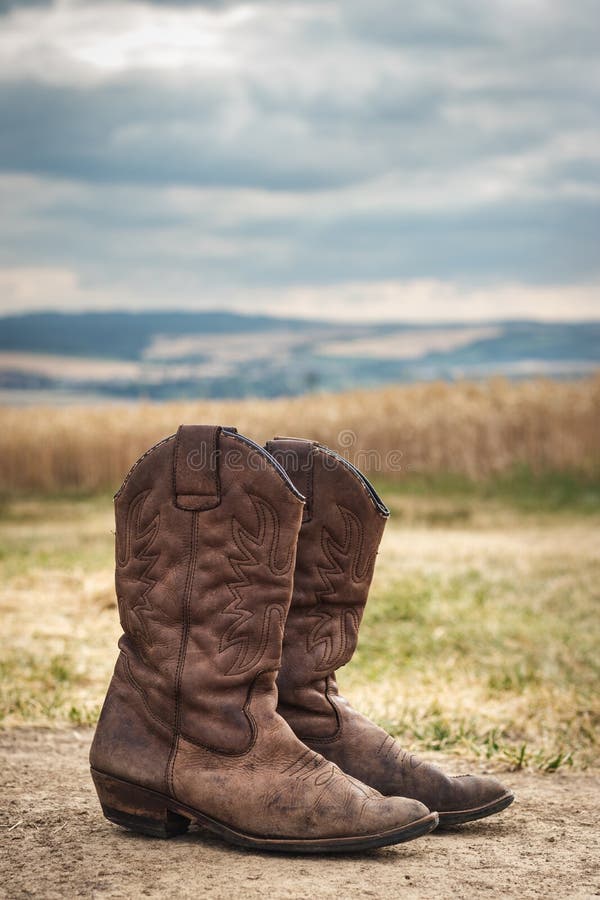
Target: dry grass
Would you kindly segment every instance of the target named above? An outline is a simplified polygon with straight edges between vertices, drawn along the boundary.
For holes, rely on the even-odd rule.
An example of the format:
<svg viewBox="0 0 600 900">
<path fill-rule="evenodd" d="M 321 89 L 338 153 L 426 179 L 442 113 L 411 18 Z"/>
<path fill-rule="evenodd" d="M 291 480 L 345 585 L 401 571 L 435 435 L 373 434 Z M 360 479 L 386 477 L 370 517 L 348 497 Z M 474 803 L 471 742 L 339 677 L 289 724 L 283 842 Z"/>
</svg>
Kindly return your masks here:
<svg viewBox="0 0 600 900">
<path fill-rule="evenodd" d="M 598 549 L 599 513 L 522 512 L 506 501 L 468 496 L 415 496 L 385 491 L 393 514 L 386 532 L 356 657 L 340 675 L 341 687 L 354 703 L 402 738 L 404 743 L 419 750 L 440 750 L 487 758 L 496 766 L 553 769 L 572 762 L 577 768 L 597 764 L 600 715 L 598 644 L 600 636 L 597 612 L 600 580 Z M 58 725 L 95 722 L 115 658 L 119 625 L 113 586 L 112 504 L 107 496 L 77 500 L 17 499 L 6 502 L 0 514 L 0 608 L 4 640 L 0 655 L 0 719 L 5 727 L 31 723 Z"/>
<path fill-rule="evenodd" d="M 564 764 L 599 765 L 597 738 L 600 716 L 598 641 L 600 637 L 597 609 L 600 598 L 599 515 L 523 513 L 496 501 L 485 502 L 391 497 L 392 522 L 385 535 L 357 656 L 342 676 L 342 683 L 357 704 L 407 743 L 427 749 L 444 750 L 491 758 L 510 767 L 532 766 L 550 771 Z"/>
<path fill-rule="evenodd" d="M 500 380 L 478 383 L 413 385 L 270 401 L 260 400 L 117 405 L 59 408 L 0 408 L 0 492 L 6 495 L 27 492 L 57 493 L 114 490 L 139 454 L 183 422 L 207 422 L 232 424 L 259 442 L 278 434 L 307 435 L 339 449 L 365 470 L 394 477 L 408 473 L 453 473 L 477 480 L 509 472 L 519 465 L 534 473 L 567 471 L 597 474 L 600 467 L 600 376 L 574 382 L 532 381 L 513 383 Z"/>
<path fill-rule="evenodd" d="M 115 640 L 120 632 L 114 592 L 113 512 L 109 497 L 83 501 L 22 501 L 4 506 L 0 522 L 0 615 L 3 625 L 3 644 L 0 653 L 0 719 L 9 724 L 28 722 L 43 723 L 72 721 L 76 723 L 94 721 L 99 711 L 102 691 L 115 657 Z"/>
</svg>

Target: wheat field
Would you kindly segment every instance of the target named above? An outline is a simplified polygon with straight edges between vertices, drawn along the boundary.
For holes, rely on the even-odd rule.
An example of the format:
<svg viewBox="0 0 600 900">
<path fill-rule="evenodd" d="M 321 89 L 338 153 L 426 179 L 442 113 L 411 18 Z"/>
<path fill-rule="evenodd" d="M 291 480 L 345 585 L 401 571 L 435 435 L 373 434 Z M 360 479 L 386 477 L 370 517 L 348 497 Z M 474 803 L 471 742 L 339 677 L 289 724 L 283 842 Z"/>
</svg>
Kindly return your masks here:
<svg viewBox="0 0 600 900">
<path fill-rule="evenodd" d="M 200 422 L 233 425 L 260 443 L 277 434 L 311 437 L 332 446 L 372 475 L 398 478 L 412 474 L 453 474 L 480 481 L 522 467 L 537 475 L 549 472 L 576 472 L 596 476 L 600 468 L 600 373 L 584 380 L 562 382 L 542 379 L 517 382 L 495 379 L 483 382 L 421 384 L 269 400 L 175 402 L 162 404 L 140 403 L 54 408 L 0 408 L 0 491 L 4 496 L 27 493 L 50 494 L 114 491 L 138 456 L 158 439 L 174 432 L 180 423 Z"/>
</svg>

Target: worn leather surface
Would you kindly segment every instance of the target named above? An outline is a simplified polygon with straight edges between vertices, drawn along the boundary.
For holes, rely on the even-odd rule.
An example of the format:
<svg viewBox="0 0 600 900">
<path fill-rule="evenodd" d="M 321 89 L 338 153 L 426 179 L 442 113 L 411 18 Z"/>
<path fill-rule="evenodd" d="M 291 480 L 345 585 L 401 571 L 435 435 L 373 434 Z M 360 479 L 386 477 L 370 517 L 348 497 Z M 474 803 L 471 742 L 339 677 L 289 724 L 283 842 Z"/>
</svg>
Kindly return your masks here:
<svg viewBox="0 0 600 900">
<path fill-rule="evenodd" d="M 297 541 L 304 503 L 287 476 L 264 451 L 233 432 L 206 426 L 181 426 L 178 435 L 159 443 L 136 463 L 115 498 L 116 530 L 116 585 L 123 635 L 119 641 L 120 653 L 89 756 L 96 770 L 166 793 L 225 823 L 256 835 L 304 838 L 362 835 L 396 828 L 428 814 L 426 807 L 411 800 L 383 798 L 301 743 L 277 712 L 276 675 L 281 662 L 283 629 L 291 597 Z"/>
<path fill-rule="evenodd" d="M 179 743 L 177 762 L 174 773 L 174 794 L 202 811 L 235 827 L 270 837 L 328 838 L 371 834 L 392 829 L 426 815 L 428 811 L 421 803 L 396 797 L 383 798 L 380 793 L 352 778 L 331 761 L 301 743 L 287 724 L 276 712 L 276 693 L 260 684 L 255 690 L 251 709 L 258 726 L 256 740 L 250 752 L 237 756 L 222 757 L 182 739 Z"/>
<path fill-rule="evenodd" d="M 346 772 L 388 796 L 399 795 L 419 800 L 434 811 L 449 812 L 474 809 L 502 797 L 507 791 L 495 778 L 479 776 L 449 777 L 434 766 L 403 750 L 397 741 L 356 710 L 340 696 L 335 677 L 336 670 L 350 660 L 356 648 L 358 633 L 370 586 L 376 554 L 389 513 L 363 476 L 337 456 L 315 442 L 283 437 L 269 442 L 266 447 L 280 463 L 300 490 L 307 491 L 308 506 L 299 535 L 292 603 L 286 622 L 281 670 L 278 677 L 279 711 L 303 742 L 340 766 Z"/>
</svg>

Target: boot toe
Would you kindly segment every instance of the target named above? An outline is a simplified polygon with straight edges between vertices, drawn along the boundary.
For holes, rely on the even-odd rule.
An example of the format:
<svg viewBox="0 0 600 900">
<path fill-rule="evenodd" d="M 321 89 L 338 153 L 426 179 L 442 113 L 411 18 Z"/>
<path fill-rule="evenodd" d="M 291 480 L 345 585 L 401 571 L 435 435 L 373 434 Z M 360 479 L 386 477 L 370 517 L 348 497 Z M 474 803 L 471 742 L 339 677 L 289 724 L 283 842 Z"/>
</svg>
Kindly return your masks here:
<svg viewBox="0 0 600 900">
<path fill-rule="evenodd" d="M 366 800 L 362 810 L 361 825 L 367 832 L 378 831 L 384 832 L 400 828 L 409 828 L 418 822 L 429 819 L 431 820 L 431 830 L 437 823 L 437 817 L 422 803 L 418 801 L 401 797 L 380 797 Z"/>
<path fill-rule="evenodd" d="M 466 775 L 464 776 L 455 776 L 454 782 L 461 785 L 460 794 L 469 805 L 480 806 L 496 801 L 505 796 L 509 791 L 499 780 L 491 776 L 484 776 Z"/>
<path fill-rule="evenodd" d="M 511 804 L 514 799 L 514 794 L 497 779 L 489 776 L 462 775 L 451 778 L 453 790 L 451 803 L 446 804 L 444 809 L 440 810 L 440 824 L 458 824 L 483 818 L 501 811 Z"/>
</svg>

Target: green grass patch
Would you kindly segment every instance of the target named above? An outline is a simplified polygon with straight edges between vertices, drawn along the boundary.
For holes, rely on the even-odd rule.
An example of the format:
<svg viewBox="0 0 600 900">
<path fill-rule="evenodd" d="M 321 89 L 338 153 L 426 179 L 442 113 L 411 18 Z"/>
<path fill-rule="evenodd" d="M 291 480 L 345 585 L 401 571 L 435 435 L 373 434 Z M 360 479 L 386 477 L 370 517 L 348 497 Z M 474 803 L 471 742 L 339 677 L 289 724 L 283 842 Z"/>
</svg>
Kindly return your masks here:
<svg viewBox="0 0 600 900">
<path fill-rule="evenodd" d="M 533 766 L 549 771 L 574 762 L 584 767 L 597 759 L 600 709 L 597 686 L 600 681 L 600 658 L 597 652 L 599 633 L 597 612 L 600 561 L 589 560 L 585 566 L 572 567 L 559 559 L 554 563 L 545 561 L 518 575 L 500 565 L 488 572 L 472 568 L 449 572 L 410 571 L 385 588 L 373 591 L 363 620 L 358 649 L 351 664 L 342 672 L 342 682 L 350 694 L 366 684 L 381 686 L 381 699 L 375 691 L 367 691 L 375 718 L 393 734 L 414 747 L 432 751 L 459 751 L 515 767 Z"/>
<path fill-rule="evenodd" d="M 63 653 L 45 659 L 38 653 L 4 652 L 0 664 L 0 724 L 6 719 L 29 721 L 63 722 L 67 720 L 76 724 L 93 724 L 99 714 L 99 704 L 90 698 L 86 703 L 78 705 L 73 704 L 73 694 L 89 691 L 90 678 L 74 658 Z"/>
<path fill-rule="evenodd" d="M 435 493 L 422 482 L 410 495 L 403 484 L 391 496 L 394 515 L 388 526 L 355 657 L 340 674 L 340 686 L 353 702 L 414 750 L 463 754 L 504 768 L 531 767 L 550 772 L 572 765 L 579 768 L 598 764 L 600 656 L 599 643 L 600 560 L 597 552 L 600 521 L 583 502 L 583 487 L 564 489 L 569 501 L 548 504 L 540 516 L 531 516 L 534 506 L 520 506 L 514 493 L 479 495 L 484 486 L 471 486 L 467 492 L 448 486 Z M 18 724 L 92 724 L 97 718 L 115 659 L 119 626 L 113 587 L 114 547 L 112 498 L 103 496 L 76 499 L 31 498 L 9 501 L 0 512 L 0 607 L 5 642 L 0 650 L 0 722 L 5 728 Z M 398 517 L 397 506 L 408 511 Z"/>
<path fill-rule="evenodd" d="M 449 520 L 442 521 L 441 525 L 452 521 L 452 515 L 456 521 L 467 520 L 470 515 L 470 502 L 494 501 L 524 513 L 563 512 L 572 512 L 580 514 L 597 514 L 600 510 L 600 474 L 594 475 L 574 471 L 535 473 L 526 466 L 514 467 L 510 472 L 483 480 L 472 480 L 463 475 L 449 473 L 430 475 L 409 472 L 396 479 L 374 477 L 375 485 L 383 497 L 399 495 L 411 497 L 437 498 L 455 501 L 454 510 Z"/>
</svg>

